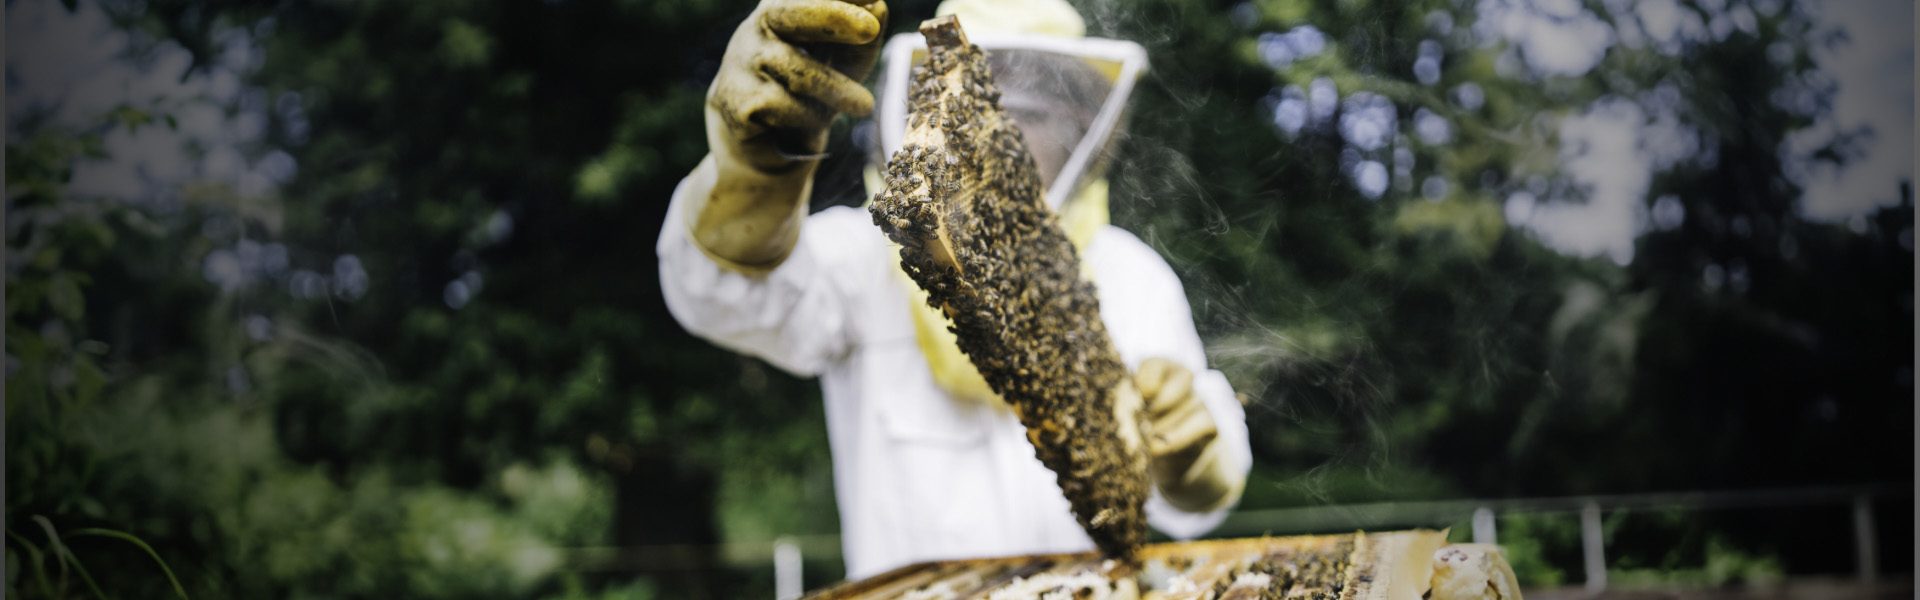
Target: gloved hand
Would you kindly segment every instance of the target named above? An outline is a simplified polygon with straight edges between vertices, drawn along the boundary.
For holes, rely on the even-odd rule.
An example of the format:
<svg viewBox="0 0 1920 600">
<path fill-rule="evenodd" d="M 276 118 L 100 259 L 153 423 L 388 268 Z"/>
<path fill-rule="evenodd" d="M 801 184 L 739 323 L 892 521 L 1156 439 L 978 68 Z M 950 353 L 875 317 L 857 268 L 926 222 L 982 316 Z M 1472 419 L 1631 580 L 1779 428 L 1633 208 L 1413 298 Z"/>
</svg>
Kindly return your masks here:
<svg viewBox="0 0 1920 600">
<path fill-rule="evenodd" d="M 1517 578 L 1499 546 L 1491 544 L 1452 544 L 1437 550 L 1432 558 L 1433 568 L 1429 596 L 1433 600 L 1519 600 L 1521 596 Z"/>
<path fill-rule="evenodd" d="M 1213 417 L 1193 388 L 1194 375 L 1190 370 L 1170 360 L 1155 358 L 1144 360 L 1133 375 L 1132 384 L 1143 400 L 1146 419 L 1144 440 L 1150 459 L 1150 473 L 1162 495 L 1175 507 L 1192 512 L 1207 512 L 1228 506 L 1237 500 L 1244 486 L 1244 474 L 1230 465 Z"/>
<path fill-rule="evenodd" d="M 710 155 L 689 179 L 691 198 L 705 203 L 690 211 L 692 240 L 720 264 L 749 274 L 770 270 L 784 260 L 797 242 L 812 179 L 832 119 L 841 112 L 862 116 L 870 113 L 875 100 L 860 82 L 870 73 L 879 53 L 888 12 L 884 0 L 764 0 L 734 32 L 706 99 L 705 120 Z"/>
</svg>

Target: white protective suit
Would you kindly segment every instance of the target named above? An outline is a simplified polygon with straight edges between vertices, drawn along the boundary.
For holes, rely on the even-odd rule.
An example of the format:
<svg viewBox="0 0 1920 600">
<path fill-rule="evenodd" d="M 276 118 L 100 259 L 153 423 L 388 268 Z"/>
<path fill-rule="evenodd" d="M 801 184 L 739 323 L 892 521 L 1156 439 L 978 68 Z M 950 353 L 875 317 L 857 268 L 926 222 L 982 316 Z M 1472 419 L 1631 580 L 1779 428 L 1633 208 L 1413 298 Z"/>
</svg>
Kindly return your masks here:
<svg viewBox="0 0 1920 600">
<path fill-rule="evenodd" d="M 675 191 L 657 246 L 663 295 L 674 317 L 690 331 L 721 346 L 760 358 L 795 375 L 821 378 L 848 578 L 859 578 L 925 560 L 1090 550 L 1093 543 L 1076 523 L 1051 471 L 1041 465 L 1014 414 L 999 405 L 954 399 L 936 385 L 916 340 L 909 311 L 909 281 L 897 273 L 898 254 L 864 210 L 838 206 L 807 217 L 794 253 L 769 274 L 751 277 L 719 266 L 691 241 L 685 180 Z M 1179 278 L 1156 252 L 1126 231 L 1105 225 L 1084 251 L 1110 336 L 1130 370 L 1153 356 L 1173 360 L 1195 373 L 1194 389 L 1216 421 L 1220 442 L 1243 478 L 1251 462 L 1243 410 L 1222 374 L 1208 368 Z M 1194 515 L 1173 507 L 1155 493 L 1146 506 L 1150 526 L 1175 538 L 1194 538 L 1222 522 L 1226 510 Z"/>
</svg>

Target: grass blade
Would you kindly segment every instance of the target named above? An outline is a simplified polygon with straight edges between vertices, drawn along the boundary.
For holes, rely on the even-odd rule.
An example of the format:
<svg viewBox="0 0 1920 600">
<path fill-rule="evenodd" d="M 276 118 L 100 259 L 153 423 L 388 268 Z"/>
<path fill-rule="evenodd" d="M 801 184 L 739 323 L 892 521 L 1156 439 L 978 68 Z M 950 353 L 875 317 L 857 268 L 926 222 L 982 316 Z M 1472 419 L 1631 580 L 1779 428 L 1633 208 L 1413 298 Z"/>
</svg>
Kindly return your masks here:
<svg viewBox="0 0 1920 600">
<path fill-rule="evenodd" d="M 122 531 L 98 528 L 84 528 L 69 532 L 68 536 L 77 537 L 84 537 L 88 536 L 113 538 L 125 541 L 138 547 L 151 557 L 167 577 L 177 596 L 183 600 L 188 600 L 188 595 L 167 562 L 163 560 L 151 546 L 138 537 Z"/>
<path fill-rule="evenodd" d="M 70 562 L 73 569 L 98 599 L 106 600 L 107 597 L 79 560 L 63 542 L 51 522 L 43 516 L 36 515 L 31 518 L 42 527 L 49 539 L 51 548 L 55 551 L 56 557 L 61 559 L 63 573 L 62 590 L 64 594 L 64 573 L 66 565 Z"/>
<path fill-rule="evenodd" d="M 22 535 L 9 529 L 6 534 L 26 550 L 31 561 L 36 580 L 38 581 L 43 594 L 50 598 L 55 597 L 51 583 L 48 579 L 44 565 L 44 555 L 40 548 Z"/>
</svg>

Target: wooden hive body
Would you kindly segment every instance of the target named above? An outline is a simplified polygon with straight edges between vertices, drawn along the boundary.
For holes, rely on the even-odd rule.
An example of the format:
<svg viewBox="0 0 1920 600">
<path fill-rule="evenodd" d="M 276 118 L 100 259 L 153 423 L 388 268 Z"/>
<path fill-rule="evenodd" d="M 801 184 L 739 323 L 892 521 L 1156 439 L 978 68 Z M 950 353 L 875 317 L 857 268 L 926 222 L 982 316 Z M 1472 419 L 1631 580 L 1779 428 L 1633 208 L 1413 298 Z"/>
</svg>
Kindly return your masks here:
<svg viewBox="0 0 1920 600">
<path fill-rule="evenodd" d="M 1350 600 L 1418 600 L 1428 587 L 1434 552 L 1444 544 L 1445 532 L 1418 530 L 1411 531 L 1163 543 L 1144 546 L 1138 553 L 1139 567 L 1135 569 L 1092 552 L 933 562 L 912 565 L 859 581 L 846 583 L 808 595 L 808 600 L 916 600 L 1038 598 L 1057 593 L 1072 598 L 1193 600 L 1247 598 L 1316 598 Z"/>
</svg>

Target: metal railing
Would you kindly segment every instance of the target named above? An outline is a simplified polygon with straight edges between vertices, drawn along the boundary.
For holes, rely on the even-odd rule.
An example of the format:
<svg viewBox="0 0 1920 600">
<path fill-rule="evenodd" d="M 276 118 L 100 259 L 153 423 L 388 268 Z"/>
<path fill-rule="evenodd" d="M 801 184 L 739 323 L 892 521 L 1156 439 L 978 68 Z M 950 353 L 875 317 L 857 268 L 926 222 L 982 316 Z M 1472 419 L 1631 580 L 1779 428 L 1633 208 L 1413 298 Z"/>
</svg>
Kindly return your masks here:
<svg viewBox="0 0 1920 600">
<path fill-rule="evenodd" d="M 1619 510 L 1684 510 L 1693 511 L 1762 508 L 1850 507 L 1857 579 L 1864 584 L 1874 583 L 1879 567 L 1873 500 L 1913 497 L 1913 483 L 1897 484 L 1729 491 L 1708 491 L 1532 498 L 1388 502 L 1267 509 L 1233 511 L 1209 537 L 1312 533 L 1420 526 L 1442 527 L 1465 520 L 1470 523 L 1471 539 L 1477 543 L 1498 543 L 1497 520 L 1502 515 L 1529 514 L 1576 514 L 1580 522 L 1585 589 L 1596 594 L 1607 587 L 1603 516 Z M 704 557 L 716 557 L 723 566 L 747 568 L 773 567 L 778 598 L 799 598 L 804 586 L 801 571 L 805 556 L 837 560 L 842 552 L 838 535 L 786 536 L 772 541 L 730 542 L 712 546 L 664 546 L 575 548 L 569 552 L 569 563 L 582 570 L 667 570 L 711 567 Z"/>
</svg>

